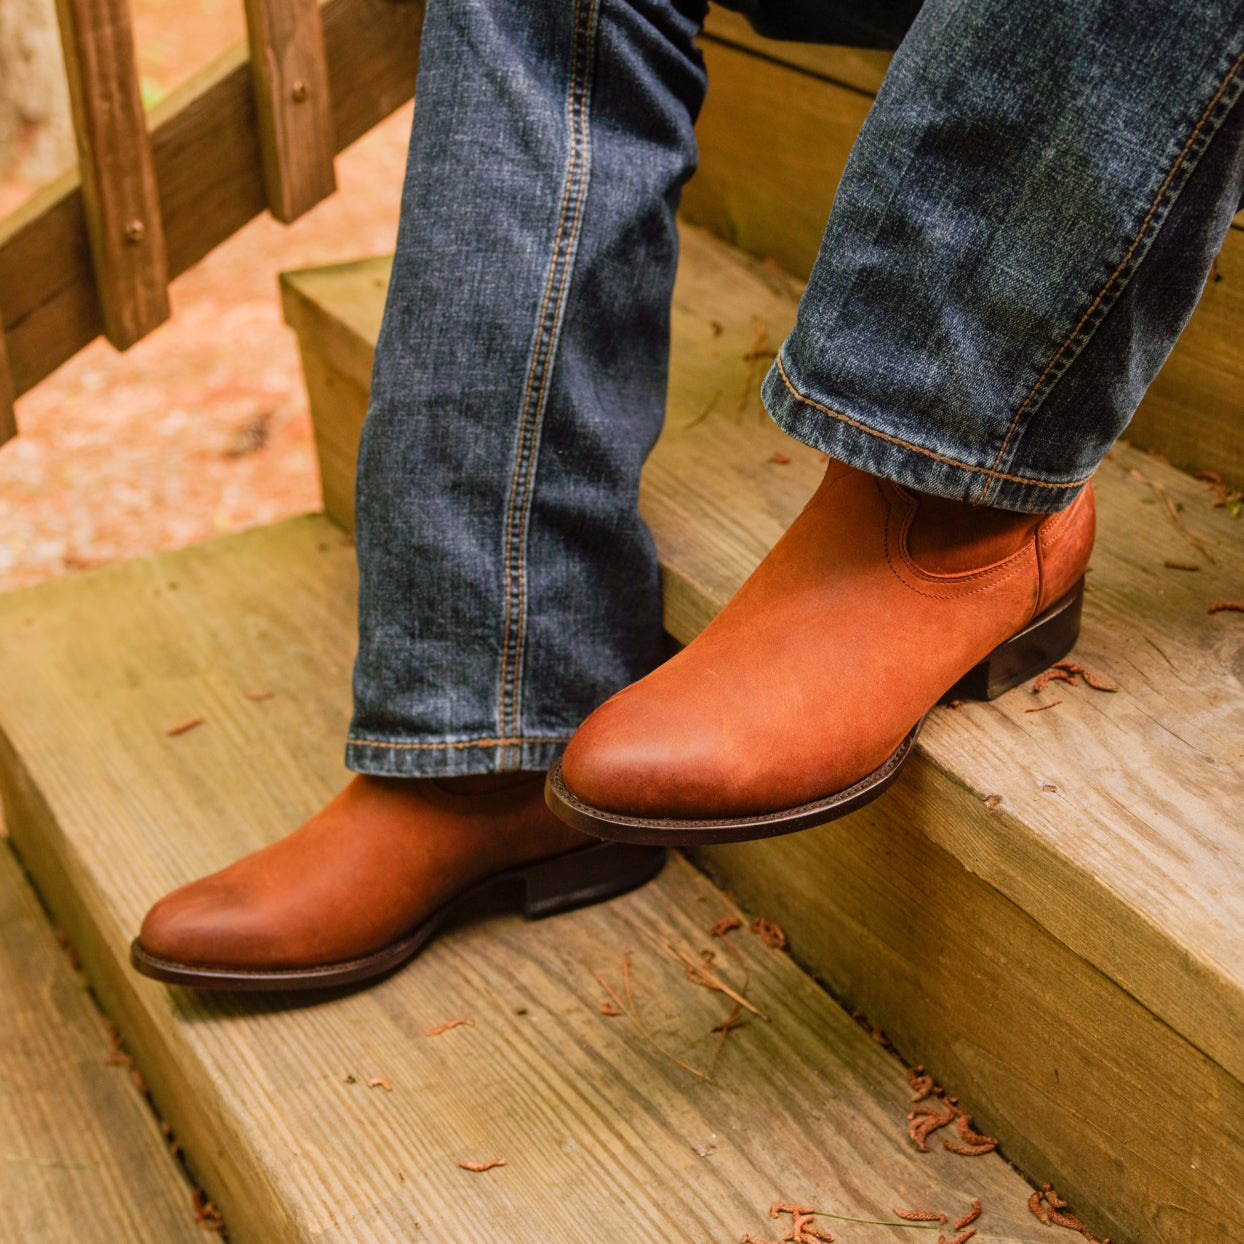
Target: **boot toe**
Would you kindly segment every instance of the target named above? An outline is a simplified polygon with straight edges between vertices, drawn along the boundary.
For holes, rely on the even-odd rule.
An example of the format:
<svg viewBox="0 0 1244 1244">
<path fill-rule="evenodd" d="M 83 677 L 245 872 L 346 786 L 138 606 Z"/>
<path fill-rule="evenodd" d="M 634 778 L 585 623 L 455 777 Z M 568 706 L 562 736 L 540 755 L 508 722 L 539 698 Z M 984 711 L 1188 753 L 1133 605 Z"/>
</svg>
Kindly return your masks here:
<svg viewBox="0 0 1244 1244">
<path fill-rule="evenodd" d="M 174 891 L 157 902 L 144 917 L 138 936 L 139 945 L 150 956 L 173 963 L 199 967 L 214 966 L 240 967 L 271 960 L 272 938 L 240 896 L 223 887 L 212 885 L 214 878 L 205 878 Z"/>
</svg>

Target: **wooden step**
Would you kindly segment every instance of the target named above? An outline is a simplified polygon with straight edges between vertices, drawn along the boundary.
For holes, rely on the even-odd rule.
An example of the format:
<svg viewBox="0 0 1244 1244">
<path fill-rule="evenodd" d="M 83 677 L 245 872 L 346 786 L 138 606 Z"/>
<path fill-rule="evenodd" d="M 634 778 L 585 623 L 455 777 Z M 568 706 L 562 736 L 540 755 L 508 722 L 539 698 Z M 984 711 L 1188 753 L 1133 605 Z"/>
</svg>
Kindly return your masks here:
<svg viewBox="0 0 1244 1244">
<path fill-rule="evenodd" d="M 144 1075 L 240 1244 L 306 1241 L 559 1244 L 609 1238 L 706 1243 L 780 1234 L 767 1211 L 774 1200 L 801 1202 L 846 1216 L 894 1221 L 893 1205 L 943 1208 L 953 1220 L 980 1197 L 984 1237 L 1035 1244 L 1049 1234 L 1028 1211 L 1029 1186 L 999 1158 L 916 1152 L 905 1133 L 911 1093 L 902 1067 L 786 955 L 743 927 L 716 942 L 709 926 L 738 909 L 679 857 L 656 882 L 618 901 L 535 924 L 505 916 L 446 934 L 414 963 L 371 989 L 286 1003 L 276 997 L 201 996 L 136 977 L 127 965 L 128 943 L 149 903 L 161 893 L 279 835 L 310 813 L 346 779 L 339 759 L 349 714 L 356 581 L 352 548 L 325 518 L 309 517 L 167 555 L 42 585 L 0 598 L 0 773 L 16 846 L 75 943 L 99 995 L 126 1035 Z M 692 983 L 661 942 L 694 956 L 716 947 L 715 966 L 764 1012 L 728 1035 L 710 1081 L 701 1079 L 731 1002 Z M 625 956 L 636 1010 L 651 1042 L 624 1016 L 605 1015 L 606 983 L 626 1005 Z M 908 1236 L 824 1220 L 841 1240 Z M 481 1174 L 458 1163 L 502 1157 L 507 1165 Z M 454 1017 L 474 1021 L 437 1036 L 427 1030 Z M 196 716 L 202 724 L 173 736 L 168 728 Z"/>
<path fill-rule="evenodd" d="M 1058 684 L 1038 697 L 1023 687 L 994 703 L 934 711 L 914 764 L 888 796 L 849 820 L 789 838 L 704 852 L 700 861 L 748 905 L 782 914 L 798 957 L 838 993 L 900 1035 L 899 1045 L 969 1095 L 992 1127 L 1019 1137 L 1007 1153 L 1034 1178 L 1056 1177 L 1124 1239 L 1178 1241 L 1217 1238 L 1214 1224 L 1244 1217 L 1244 737 L 1244 614 L 1208 610 L 1244 585 L 1244 529 L 1201 483 L 1125 446 L 1117 446 L 1097 476 L 1100 528 L 1077 657 L 1121 687 L 1115 694 Z M 761 412 L 755 390 L 765 364 L 749 363 L 759 330 L 775 346 L 793 323 L 798 287 L 696 229 L 686 228 L 674 302 L 672 370 L 666 428 L 645 470 L 640 502 L 662 559 L 667 629 L 685 643 L 715 614 L 798 512 L 823 470 L 817 453 L 786 438 Z M 284 277 L 285 316 L 299 333 L 315 419 L 328 512 L 347 528 L 352 520 L 353 454 L 362 420 L 389 261 L 378 258 Z"/>
<path fill-rule="evenodd" d="M 204 1240 L 192 1210 L 191 1188 L 170 1153 L 158 1125 L 81 980 L 57 942 L 50 923 L 6 842 L 0 840 L 0 1239 L 9 1244 L 181 1244 Z"/>
</svg>

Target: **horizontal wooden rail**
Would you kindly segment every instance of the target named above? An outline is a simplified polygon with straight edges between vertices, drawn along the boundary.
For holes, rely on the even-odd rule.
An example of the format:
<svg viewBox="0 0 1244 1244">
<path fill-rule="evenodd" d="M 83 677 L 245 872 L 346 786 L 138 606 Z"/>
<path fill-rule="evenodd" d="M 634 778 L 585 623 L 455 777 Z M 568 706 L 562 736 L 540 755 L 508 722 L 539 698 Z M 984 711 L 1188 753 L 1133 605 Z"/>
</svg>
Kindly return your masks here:
<svg viewBox="0 0 1244 1244">
<path fill-rule="evenodd" d="M 250 69 L 245 44 L 232 49 L 167 99 L 148 119 L 171 278 L 182 273 L 267 207 L 267 198 Z M 0 224 L 0 288 L 14 394 L 19 397 L 101 333 L 103 322 L 95 286 L 79 177 L 75 170 L 53 182 Z M 382 0 L 326 0 L 321 9 L 331 97 L 335 151 L 344 149 L 414 95 L 423 4 L 392 5 Z"/>
<path fill-rule="evenodd" d="M 169 317 L 167 260 L 150 139 L 141 97 L 127 0 L 56 0 L 78 151 L 81 192 L 101 311 L 107 337 L 119 350 L 129 347 Z"/>
</svg>

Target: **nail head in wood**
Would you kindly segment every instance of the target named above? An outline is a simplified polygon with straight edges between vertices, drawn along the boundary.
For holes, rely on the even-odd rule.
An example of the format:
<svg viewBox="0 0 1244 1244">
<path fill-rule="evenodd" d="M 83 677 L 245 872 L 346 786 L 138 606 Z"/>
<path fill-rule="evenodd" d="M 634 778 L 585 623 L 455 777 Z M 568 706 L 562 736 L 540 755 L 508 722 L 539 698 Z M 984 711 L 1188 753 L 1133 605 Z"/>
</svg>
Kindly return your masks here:
<svg viewBox="0 0 1244 1244">
<path fill-rule="evenodd" d="M 336 145 L 319 0 L 245 0 L 251 56 L 251 68 L 269 209 L 278 220 L 290 222 L 336 190 L 333 160 Z"/>
</svg>

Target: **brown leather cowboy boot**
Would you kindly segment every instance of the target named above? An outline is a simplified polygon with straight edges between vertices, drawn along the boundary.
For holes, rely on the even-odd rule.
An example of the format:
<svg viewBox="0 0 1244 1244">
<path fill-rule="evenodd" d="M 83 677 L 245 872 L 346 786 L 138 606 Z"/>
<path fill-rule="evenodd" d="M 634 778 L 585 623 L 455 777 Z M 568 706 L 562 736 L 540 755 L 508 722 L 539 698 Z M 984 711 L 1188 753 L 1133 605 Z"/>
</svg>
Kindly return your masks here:
<svg viewBox="0 0 1244 1244">
<path fill-rule="evenodd" d="M 617 895 L 649 879 L 659 870 L 665 854 L 659 849 L 599 843 L 562 824 L 547 810 L 542 797 L 543 774 L 518 774 L 506 778 L 446 781 L 358 777 L 301 828 L 216 873 L 173 891 L 151 908 L 131 949 L 132 964 L 143 974 L 176 984 L 229 989 L 306 989 L 350 984 L 384 974 L 415 955 L 445 920 L 482 908 L 499 895 L 516 898 L 527 917 L 543 916 Z"/>
<path fill-rule="evenodd" d="M 974 507 L 912 492 L 843 464 L 831 463 L 821 487 L 798 518 L 714 621 L 688 646 L 649 676 L 620 692 L 588 716 L 549 775 L 546 796 L 557 815 L 584 832 L 624 842 L 681 844 L 721 842 L 777 835 L 831 820 L 878 796 L 909 757 L 925 715 L 941 698 L 994 698 L 1066 655 L 1078 634 L 1083 577 L 1095 530 L 1093 496 L 1087 485 L 1068 508 L 1053 515 L 1026 515 Z"/>
</svg>

